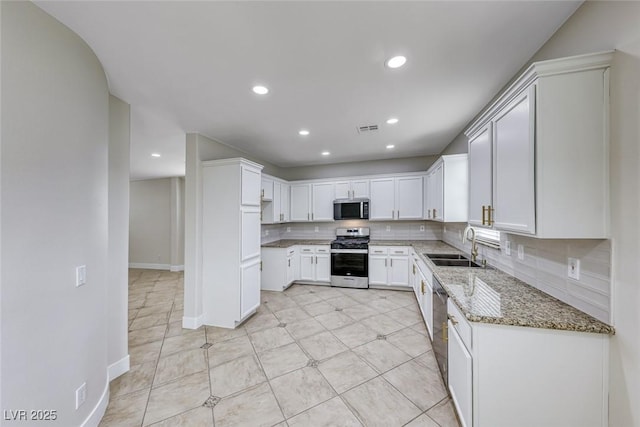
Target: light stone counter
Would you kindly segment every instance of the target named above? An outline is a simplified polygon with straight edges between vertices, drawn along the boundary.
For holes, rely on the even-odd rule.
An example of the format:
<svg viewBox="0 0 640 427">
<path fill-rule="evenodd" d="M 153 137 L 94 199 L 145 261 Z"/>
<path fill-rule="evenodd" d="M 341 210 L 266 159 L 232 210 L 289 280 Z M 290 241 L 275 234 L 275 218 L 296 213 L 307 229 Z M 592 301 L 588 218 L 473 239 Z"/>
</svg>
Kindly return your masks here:
<svg viewBox="0 0 640 427">
<path fill-rule="evenodd" d="M 541 291 L 502 271 L 492 268 L 437 267 L 423 254 L 428 253 L 446 253 L 459 254 L 461 251 L 441 241 L 387 241 L 379 240 L 370 242 L 370 245 L 389 246 L 411 246 L 432 271 L 452 299 L 469 321 L 506 325 L 609 334 L 615 334 L 614 328 L 571 306 Z"/>
<path fill-rule="evenodd" d="M 296 239 L 284 239 L 260 245 L 264 248 L 285 248 L 297 245 L 330 245 L 333 240 L 328 240 Z"/>
</svg>

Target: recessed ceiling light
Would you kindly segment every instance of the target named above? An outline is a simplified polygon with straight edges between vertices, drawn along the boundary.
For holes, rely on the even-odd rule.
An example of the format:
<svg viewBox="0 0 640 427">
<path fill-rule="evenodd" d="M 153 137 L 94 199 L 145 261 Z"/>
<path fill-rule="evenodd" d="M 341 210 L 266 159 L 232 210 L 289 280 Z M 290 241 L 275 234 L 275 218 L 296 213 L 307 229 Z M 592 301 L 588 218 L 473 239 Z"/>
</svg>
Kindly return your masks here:
<svg viewBox="0 0 640 427">
<path fill-rule="evenodd" d="M 161 154 L 157 153 L 152 153 L 151 156 L 152 157 L 158 158 L 161 157 Z"/>
<path fill-rule="evenodd" d="M 396 56 L 389 59 L 386 63 L 387 67 L 394 69 L 403 66 L 406 62 L 406 57 L 402 56 Z"/>
<path fill-rule="evenodd" d="M 396 145 L 390 144 L 385 147 L 388 149 L 393 149 L 395 146 Z"/>
<path fill-rule="evenodd" d="M 398 123 L 399 120 L 396 118 L 391 118 L 386 121 L 387 124 L 394 124 Z"/>
<path fill-rule="evenodd" d="M 305 129 L 299 131 L 299 135 L 303 136 L 307 136 L 311 133 L 307 130 L 303 130 Z"/>
<path fill-rule="evenodd" d="M 269 91 L 269 89 L 264 86 L 257 85 L 252 88 L 253 92 L 260 95 L 264 95 L 268 93 Z"/>
<path fill-rule="evenodd" d="M 323 156 L 327 156 L 330 155 L 330 152 L 328 151 L 324 151 L 321 153 Z"/>
</svg>

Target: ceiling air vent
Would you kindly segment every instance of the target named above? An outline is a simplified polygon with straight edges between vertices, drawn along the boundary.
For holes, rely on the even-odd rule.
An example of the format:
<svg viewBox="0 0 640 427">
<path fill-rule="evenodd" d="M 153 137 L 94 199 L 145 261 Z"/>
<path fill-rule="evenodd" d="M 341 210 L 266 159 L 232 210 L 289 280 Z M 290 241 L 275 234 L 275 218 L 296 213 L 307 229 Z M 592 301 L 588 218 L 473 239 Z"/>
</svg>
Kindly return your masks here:
<svg viewBox="0 0 640 427">
<path fill-rule="evenodd" d="M 378 125 L 367 125 L 363 126 L 358 126 L 357 129 L 360 134 L 378 130 Z"/>
</svg>

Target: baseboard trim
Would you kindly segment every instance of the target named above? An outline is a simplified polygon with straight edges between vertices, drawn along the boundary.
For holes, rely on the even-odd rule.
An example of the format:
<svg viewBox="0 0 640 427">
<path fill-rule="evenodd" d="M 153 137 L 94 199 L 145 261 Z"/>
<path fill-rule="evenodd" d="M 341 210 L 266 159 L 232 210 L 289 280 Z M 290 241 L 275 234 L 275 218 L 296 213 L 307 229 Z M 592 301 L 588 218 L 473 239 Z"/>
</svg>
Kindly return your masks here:
<svg viewBox="0 0 640 427">
<path fill-rule="evenodd" d="M 109 382 L 113 380 L 123 374 L 129 371 L 130 367 L 130 359 L 128 354 L 118 361 L 108 366 L 108 380 Z"/>
<path fill-rule="evenodd" d="M 109 378 L 107 377 L 102 395 L 96 405 L 92 411 L 81 425 L 81 427 L 98 427 L 98 426 L 104 415 L 108 406 L 110 393 L 109 392 Z"/>
<path fill-rule="evenodd" d="M 177 272 L 184 271 L 184 265 L 171 265 L 170 267 L 170 271 L 173 272 Z"/>
<path fill-rule="evenodd" d="M 156 270 L 170 270 L 171 265 L 167 264 L 163 264 L 143 263 L 129 263 L 129 268 L 149 269 Z"/>
<path fill-rule="evenodd" d="M 188 317 L 184 316 L 182 322 L 182 327 L 186 329 L 197 329 L 204 324 L 204 315 L 201 315 L 197 317 Z"/>
</svg>

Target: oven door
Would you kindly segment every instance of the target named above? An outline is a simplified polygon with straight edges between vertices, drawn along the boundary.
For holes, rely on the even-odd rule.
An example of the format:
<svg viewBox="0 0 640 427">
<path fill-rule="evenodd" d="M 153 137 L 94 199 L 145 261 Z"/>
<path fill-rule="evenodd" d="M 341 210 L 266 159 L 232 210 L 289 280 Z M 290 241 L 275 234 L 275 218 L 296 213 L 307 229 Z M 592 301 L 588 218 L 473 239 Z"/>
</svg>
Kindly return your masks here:
<svg viewBox="0 0 640 427">
<path fill-rule="evenodd" d="M 331 282 L 332 286 L 349 287 L 368 288 L 368 251 L 357 249 L 331 249 Z"/>
</svg>

